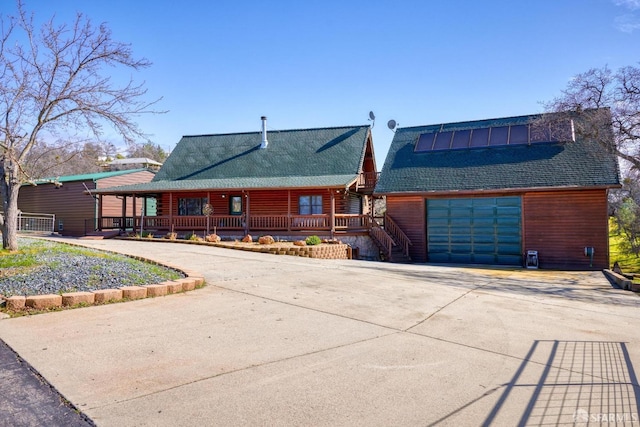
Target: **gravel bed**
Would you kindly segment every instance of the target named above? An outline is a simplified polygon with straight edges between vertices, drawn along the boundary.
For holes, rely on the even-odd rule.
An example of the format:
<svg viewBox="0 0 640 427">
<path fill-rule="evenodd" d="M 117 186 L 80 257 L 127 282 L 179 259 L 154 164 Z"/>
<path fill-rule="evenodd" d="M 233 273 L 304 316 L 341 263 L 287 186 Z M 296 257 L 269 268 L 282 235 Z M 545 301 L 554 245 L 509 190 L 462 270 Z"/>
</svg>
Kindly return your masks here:
<svg viewBox="0 0 640 427">
<path fill-rule="evenodd" d="M 185 276 L 174 270 L 135 260 L 122 255 L 112 254 L 86 248 L 76 248 L 54 242 L 23 238 L 19 240 L 19 249 L 24 250 L 34 249 L 32 256 L 35 262 L 33 267 L 6 268 L 1 270 L 0 285 L 0 294 L 6 296 L 21 295 L 25 296 L 106 289 L 124 286 L 152 284 Z M 60 248 L 61 244 L 67 248 Z"/>
</svg>

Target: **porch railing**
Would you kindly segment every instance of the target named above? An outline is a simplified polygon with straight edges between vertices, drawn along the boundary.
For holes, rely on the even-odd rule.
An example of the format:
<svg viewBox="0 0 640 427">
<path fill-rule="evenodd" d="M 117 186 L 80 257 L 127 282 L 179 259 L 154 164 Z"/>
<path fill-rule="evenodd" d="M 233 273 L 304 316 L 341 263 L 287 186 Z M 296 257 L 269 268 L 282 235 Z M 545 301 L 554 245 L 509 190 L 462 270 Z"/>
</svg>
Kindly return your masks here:
<svg viewBox="0 0 640 427">
<path fill-rule="evenodd" d="M 378 180 L 379 176 L 379 172 L 364 172 L 359 175 L 357 183 L 357 188 L 367 190 L 373 191 L 374 188 Z"/>
<path fill-rule="evenodd" d="M 333 229 L 337 231 L 361 231 L 368 230 L 371 221 L 369 215 L 336 214 L 332 225 L 330 215 L 250 215 L 247 225 L 246 215 L 235 216 L 227 215 L 211 215 L 207 221 L 207 216 L 153 216 L 141 218 L 137 217 L 101 217 L 99 223 L 99 229 L 103 230 L 112 229 L 132 229 L 139 230 L 142 224 L 142 230 L 174 230 L 197 231 L 206 230 L 208 225 L 210 231 L 216 230 L 232 230 L 236 231 L 245 229 L 259 231 L 329 231 Z"/>
<path fill-rule="evenodd" d="M 102 217 L 98 219 L 97 230 L 102 230 L 125 229 L 129 229 L 134 227 L 134 217 Z M 87 228 L 87 224 L 85 224 L 85 228 Z M 95 220 L 89 220 L 92 222 Z"/>
<path fill-rule="evenodd" d="M 335 230 L 351 230 L 355 229 L 364 230 L 368 230 L 371 226 L 371 220 L 370 216 L 366 215 L 353 215 L 342 214 L 338 215 L 335 215 Z"/>
<path fill-rule="evenodd" d="M 286 215 L 250 215 L 250 223 L 249 225 L 250 229 L 271 230 L 284 230 L 288 229 L 289 225 L 290 218 Z"/>
<path fill-rule="evenodd" d="M 207 216 L 176 216 L 172 217 L 173 224 L 168 217 L 146 217 L 143 228 L 153 228 L 153 218 L 163 218 L 163 227 L 157 227 L 163 229 L 169 229 L 173 226 L 174 230 L 201 230 L 206 229 L 208 224 L 210 230 L 219 229 L 239 230 L 244 229 L 244 216 L 232 215 L 218 215 L 214 216 L 210 216 L 207 224 Z"/>
<path fill-rule="evenodd" d="M 298 231 L 307 230 L 331 230 L 331 223 L 329 215 L 292 215 L 291 218 L 290 229 Z"/>
</svg>

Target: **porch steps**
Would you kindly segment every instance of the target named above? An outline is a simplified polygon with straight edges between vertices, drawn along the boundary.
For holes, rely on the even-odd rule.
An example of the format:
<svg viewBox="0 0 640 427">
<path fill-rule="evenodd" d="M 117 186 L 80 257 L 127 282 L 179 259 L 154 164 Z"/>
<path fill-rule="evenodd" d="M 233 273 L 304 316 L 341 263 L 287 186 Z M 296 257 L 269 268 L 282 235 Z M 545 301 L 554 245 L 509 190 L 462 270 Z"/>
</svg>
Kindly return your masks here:
<svg viewBox="0 0 640 427">
<path fill-rule="evenodd" d="M 384 218 L 384 225 L 381 225 L 375 218 L 372 222 L 372 226 L 369 230 L 369 234 L 373 241 L 379 248 L 382 258 L 389 262 L 398 263 L 412 263 L 409 253 L 409 247 L 412 243 L 403 231 L 393 219 L 385 213 Z"/>
<path fill-rule="evenodd" d="M 88 240 L 99 240 L 112 238 L 120 235 L 120 230 L 110 230 L 108 231 L 96 231 L 87 233 L 86 235 L 79 238 L 79 239 Z"/>
<path fill-rule="evenodd" d="M 404 252 L 401 246 L 397 244 L 395 240 L 388 231 L 381 228 L 380 230 L 382 230 L 387 239 L 391 240 L 394 244 L 391 249 L 391 253 L 387 253 L 388 251 L 385 246 L 384 243 L 379 240 L 374 233 L 369 233 L 372 240 L 378 247 L 382 256 L 386 261 L 394 263 L 411 263 L 412 261 L 410 257 L 406 254 Z"/>
<path fill-rule="evenodd" d="M 398 263 L 405 264 L 412 263 L 412 261 L 410 257 L 404 253 L 404 252 L 400 246 L 395 246 L 392 248 L 392 252 L 389 258 L 389 261 L 393 263 Z"/>
</svg>

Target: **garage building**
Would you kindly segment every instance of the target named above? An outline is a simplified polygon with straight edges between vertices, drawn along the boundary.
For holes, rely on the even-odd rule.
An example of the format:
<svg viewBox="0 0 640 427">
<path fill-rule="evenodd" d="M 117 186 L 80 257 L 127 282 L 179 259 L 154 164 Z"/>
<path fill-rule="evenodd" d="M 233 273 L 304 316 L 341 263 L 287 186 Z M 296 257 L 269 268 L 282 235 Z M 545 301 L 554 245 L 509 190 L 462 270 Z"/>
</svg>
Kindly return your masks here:
<svg viewBox="0 0 640 427">
<path fill-rule="evenodd" d="M 608 191 L 620 186 L 617 158 L 594 139 L 581 136 L 580 117 L 569 114 L 550 115 L 535 115 L 402 128 L 397 128 L 375 191 L 375 195 L 386 196 L 387 214 L 409 238 L 411 260 L 419 262 L 512 265 L 525 265 L 529 251 L 536 255 L 539 268 L 580 269 L 600 269 L 609 267 L 608 240 Z M 610 135 L 610 129 L 603 129 L 605 135 Z"/>
</svg>

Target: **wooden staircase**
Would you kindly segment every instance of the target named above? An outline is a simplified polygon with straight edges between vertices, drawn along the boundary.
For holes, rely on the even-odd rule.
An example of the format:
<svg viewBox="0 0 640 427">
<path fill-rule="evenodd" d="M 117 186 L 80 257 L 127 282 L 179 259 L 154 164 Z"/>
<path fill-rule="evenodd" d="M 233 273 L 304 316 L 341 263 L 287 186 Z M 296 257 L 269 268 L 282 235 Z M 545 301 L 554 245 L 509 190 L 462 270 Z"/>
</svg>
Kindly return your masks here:
<svg viewBox="0 0 640 427">
<path fill-rule="evenodd" d="M 409 248 L 412 244 L 409 239 L 390 216 L 385 215 L 384 220 L 384 227 L 375 220 L 372 221 L 372 226 L 369 233 L 372 239 L 380 249 L 381 254 L 384 260 L 396 263 L 410 263 L 411 259 L 409 255 Z"/>
</svg>

